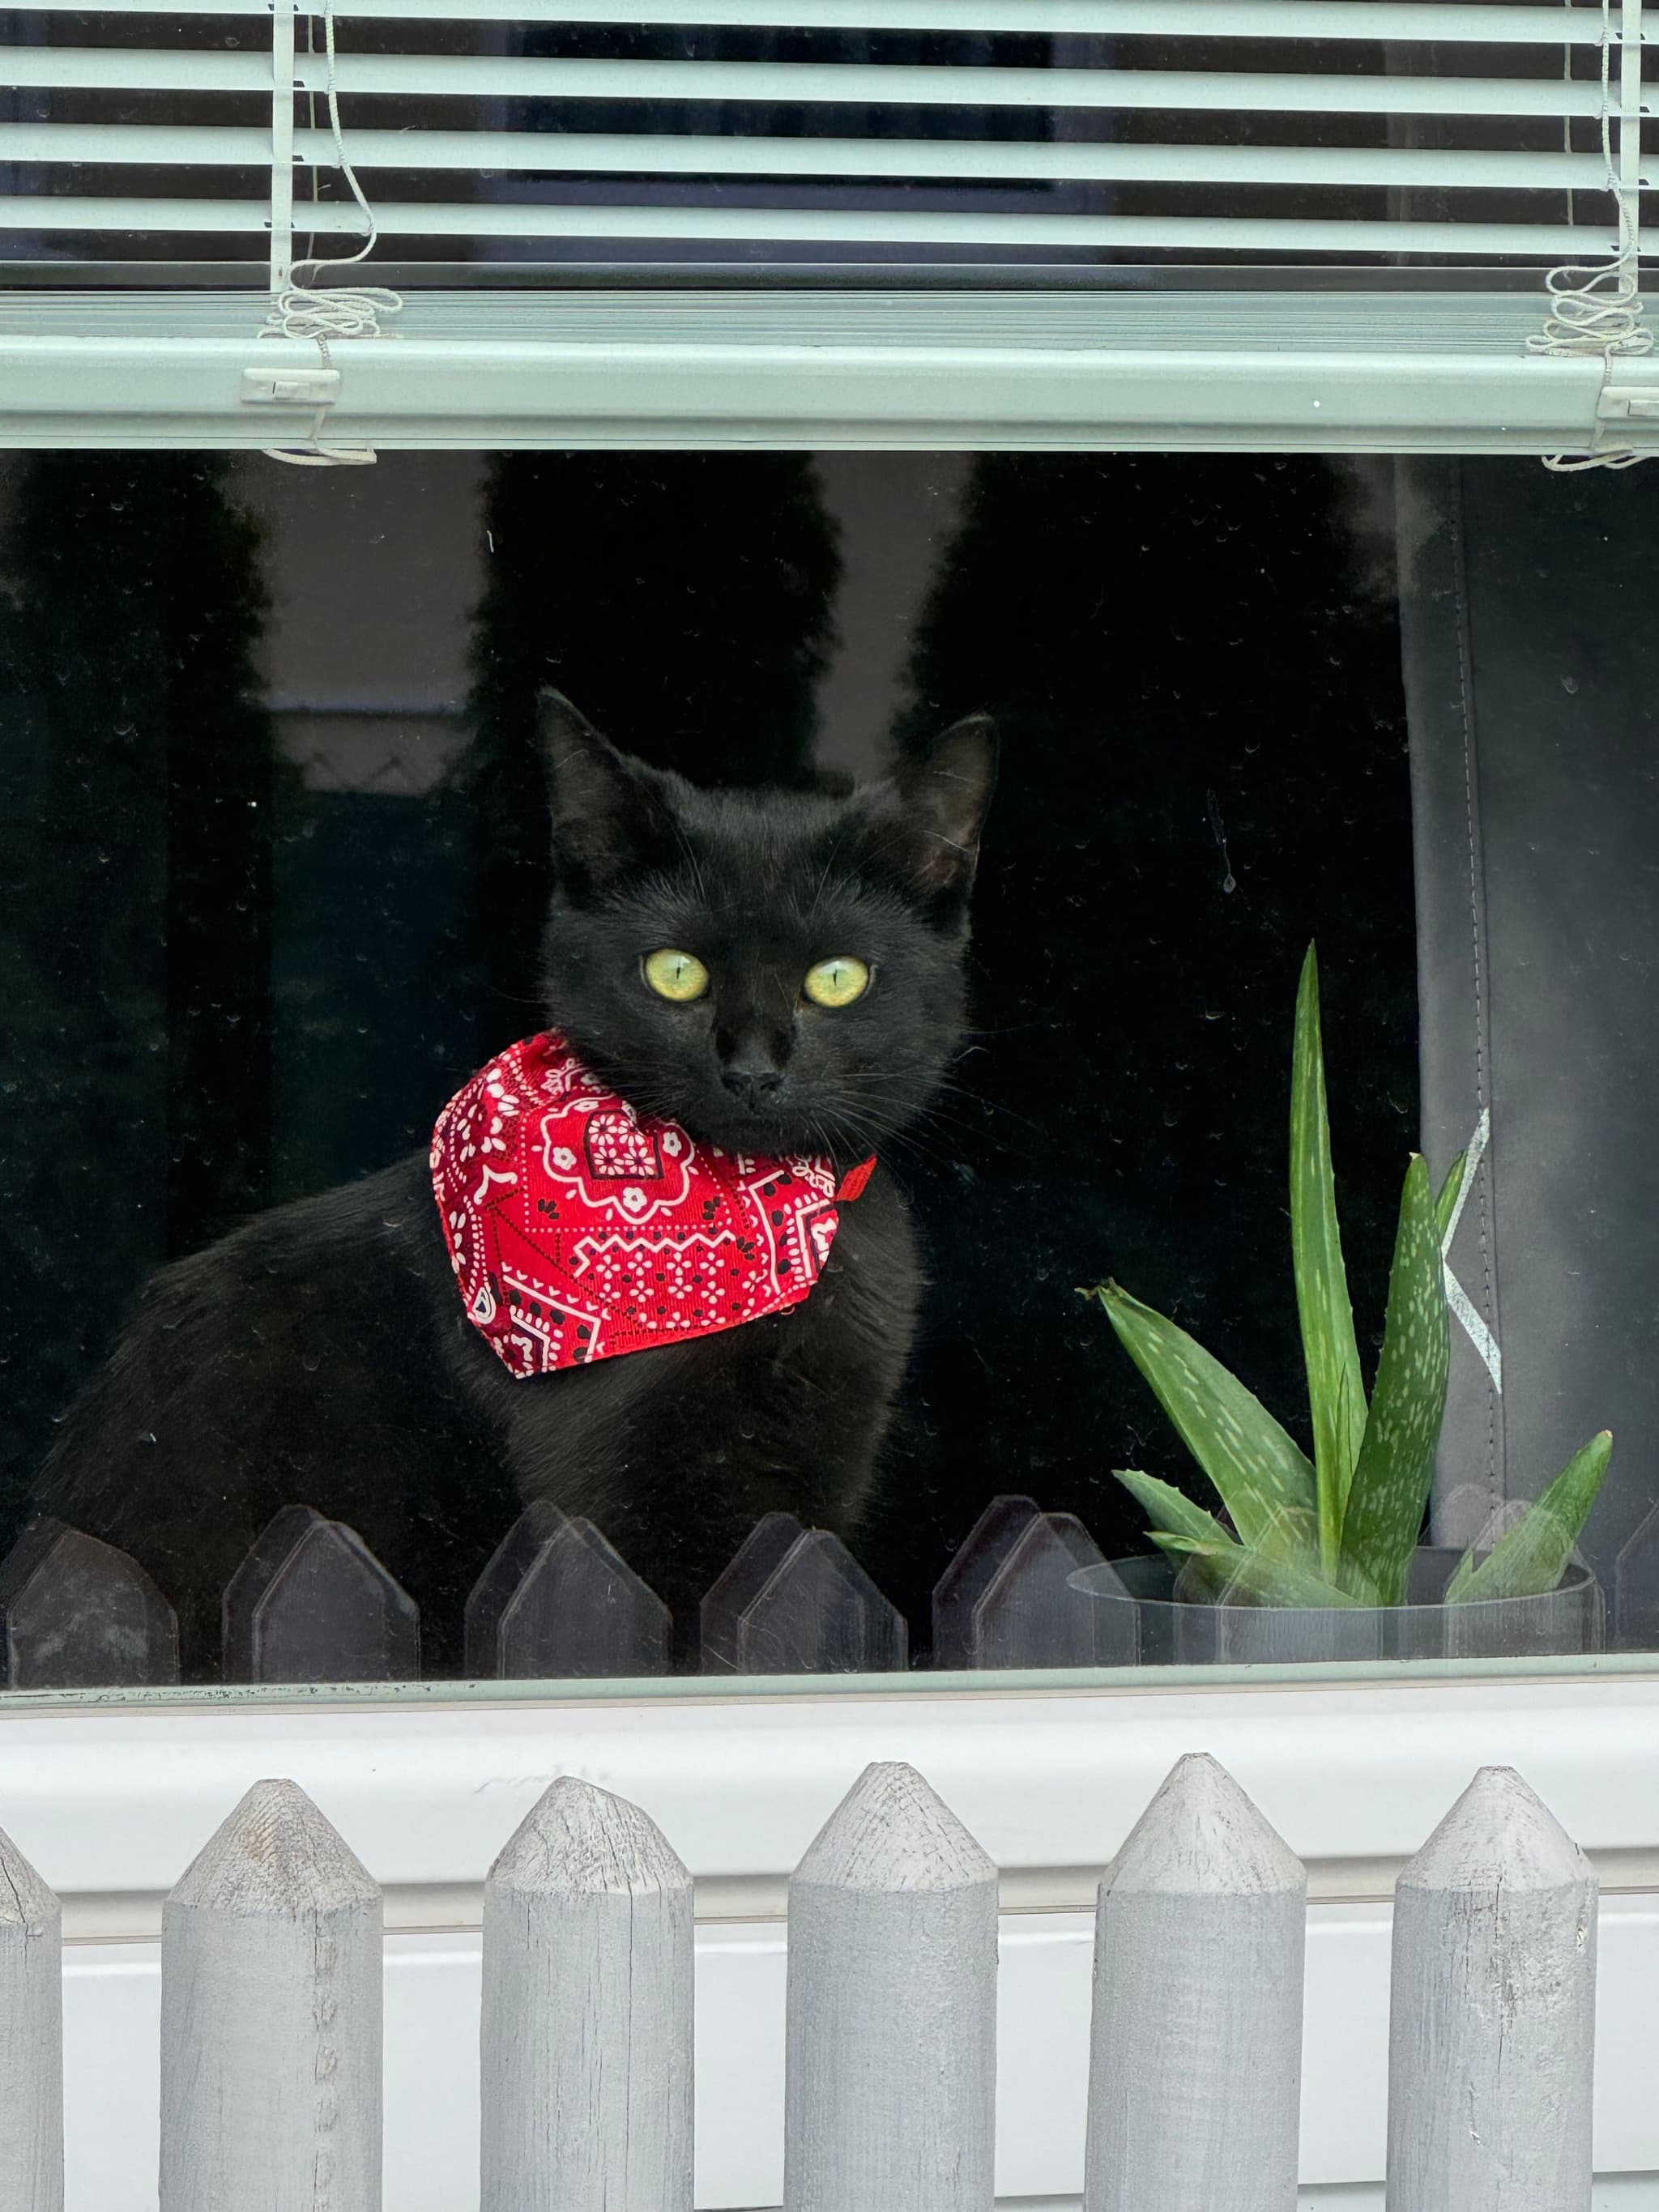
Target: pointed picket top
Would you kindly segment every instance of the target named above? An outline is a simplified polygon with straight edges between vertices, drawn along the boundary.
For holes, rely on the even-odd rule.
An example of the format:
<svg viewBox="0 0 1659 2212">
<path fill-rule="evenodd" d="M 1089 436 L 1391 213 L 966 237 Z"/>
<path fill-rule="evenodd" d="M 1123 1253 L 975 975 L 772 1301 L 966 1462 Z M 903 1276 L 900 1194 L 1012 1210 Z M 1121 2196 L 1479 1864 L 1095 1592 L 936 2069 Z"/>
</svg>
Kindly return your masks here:
<svg viewBox="0 0 1659 2212">
<path fill-rule="evenodd" d="M 567 1516 L 548 1499 L 536 1499 L 526 1507 L 500 1541 L 467 1597 L 464 1614 L 465 1665 L 470 1678 L 488 1680 L 497 1674 L 499 1629 L 503 1614 L 545 1547 L 566 1524 Z"/>
<path fill-rule="evenodd" d="M 1590 1863 L 1519 1773 L 1511 1767 L 1488 1766 L 1481 1768 L 1424 1845 L 1401 1872 L 1398 1886 L 1425 1890 L 1521 1893 L 1547 1891 L 1595 1879 Z"/>
<path fill-rule="evenodd" d="M 704 1672 L 743 1671 L 742 1638 L 746 1615 L 769 1581 L 806 1532 L 802 1523 L 793 1515 L 775 1510 L 763 1515 L 701 1601 L 702 1668 Z"/>
<path fill-rule="evenodd" d="M 1306 1889 L 1304 1866 L 1223 1766 L 1210 1753 L 1187 1753 L 1176 1763 L 1106 1872 L 1103 1893 L 1152 1892 L 1188 1895 L 1259 1895 Z"/>
<path fill-rule="evenodd" d="M 1643 1518 L 1616 1554 L 1613 1576 L 1613 1614 L 1614 1649 L 1649 1651 L 1659 1647 L 1659 1508 L 1657 1504 Z"/>
<path fill-rule="evenodd" d="M 27 1933 L 40 1933 L 58 1920 L 60 1910 L 58 1898 L 3 1831 L 0 1831 L 0 1928 L 21 1928 Z"/>
<path fill-rule="evenodd" d="M 833 1531 L 809 1528 L 793 1543 L 736 1624 L 735 1646 L 738 1673 L 875 1673 L 903 1670 L 908 1662 L 908 1629 L 903 1618 Z"/>
<path fill-rule="evenodd" d="M 255 1783 L 180 1878 L 168 1898 L 172 1905 L 246 1915 L 294 1917 L 305 1913 L 336 1911 L 379 1897 L 379 1888 L 340 1835 L 307 1794 L 290 1780 L 268 1779 Z"/>
<path fill-rule="evenodd" d="M 131 1556 L 49 1516 L 32 1520 L 0 1566 L 0 1684 L 16 1689 L 169 1686 L 179 1680 L 177 1620 L 173 1609 L 144 1569 Z"/>
<path fill-rule="evenodd" d="M 630 1802 L 575 1777 L 566 1775 L 549 1786 L 502 1849 L 490 1871 L 489 1882 L 499 1888 L 573 1895 L 666 1893 L 690 1890 L 693 1877 L 653 1821 Z"/>
<path fill-rule="evenodd" d="M 995 1863 L 913 1766 L 897 1761 L 872 1763 L 862 1773 L 819 1832 L 796 1869 L 795 1881 L 825 1887 L 885 1893 L 955 1889 L 996 1877 Z"/>
<path fill-rule="evenodd" d="M 986 1590 L 1026 1529 L 1042 1516 L 1034 1498 L 1022 1494 L 1000 1494 L 992 1498 L 956 1550 L 932 1593 L 934 1667 L 939 1668 L 970 1667 L 976 1662 L 974 1612 Z"/>
<path fill-rule="evenodd" d="M 317 1682 L 390 1680 L 419 1677 L 419 1607 L 355 1529 L 302 1504 L 283 1509 L 264 1528 L 228 1583 L 223 1600 L 223 1674 L 228 1681 Z"/>
</svg>

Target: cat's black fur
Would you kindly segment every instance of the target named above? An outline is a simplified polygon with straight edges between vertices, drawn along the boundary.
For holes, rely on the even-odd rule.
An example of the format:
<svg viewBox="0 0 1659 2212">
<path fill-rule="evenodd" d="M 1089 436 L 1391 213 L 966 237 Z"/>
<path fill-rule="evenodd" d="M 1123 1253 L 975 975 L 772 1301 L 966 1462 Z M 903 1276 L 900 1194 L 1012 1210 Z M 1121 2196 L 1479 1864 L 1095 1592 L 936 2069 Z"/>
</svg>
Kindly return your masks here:
<svg viewBox="0 0 1659 2212">
<path fill-rule="evenodd" d="M 464 1597 L 490 1551 L 524 1503 L 541 1497 L 593 1519 L 674 1609 L 682 1650 L 695 1626 L 696 1601 L 762 1513 L 776 1507 L 842 1532 L 857 1522 L 912 1340 L 921 1280 L 904 1201 L 884 1170 L 848 1206 L 823 1277 L 800 1308 L 717 1334 L 526 1381 L 514 1380 L 462 1314 L 422 1153 L 356 1184 L 273 1212 L 153 1278 L 112 1358 L 72 1409 L 42 1474 L 40 1506 L 137 1556 L 179 1607 L 186 1679 L 215 1673 L 222 1588 L 262 1526 L 283 1506 L 300 1501 L 352 1525 L 422 1604 L 428 1667 L 458 1668 Z M 961 1039 L 968 899 L 995 758 L 988 722 L 959 723 L 889 780 L 840 798 L 704 791 L 618 754 L 554 696 L 542 716 L 552 800 L 556 884 L 544 939 L 545 1014 L 610 1085 L 640 1108 L 733 1151 L 827 1151 L 843 1169 L 881 1148 L 924 1111 Z M 690 1006 L 664 1001 L 641 979 L 642 957 L 665 945 L 695 952 L 711 971 L 711 989 Z M 799 982 L 814 962 L 850 953 L 873 969 L 865 998 L 836 1012 L 803 1000 Z"/>
</svg>

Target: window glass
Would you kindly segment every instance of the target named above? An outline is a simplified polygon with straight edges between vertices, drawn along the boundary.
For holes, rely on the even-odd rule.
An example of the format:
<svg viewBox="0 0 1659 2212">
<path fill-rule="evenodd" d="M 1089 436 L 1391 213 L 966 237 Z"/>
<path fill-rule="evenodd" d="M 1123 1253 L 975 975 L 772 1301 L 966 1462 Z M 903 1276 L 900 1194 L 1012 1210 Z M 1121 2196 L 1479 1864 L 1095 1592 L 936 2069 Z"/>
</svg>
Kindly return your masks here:
<svg viewBox="0 0 1659 2212">
<path fill-rule="evenodd" d="M 1504 1002 L 1464 1005 L 1473 798 L 1437 568 L 1455 518 L 1478 562 L 1479 681 L 1498 684 L 1498 625 L 1545 618 L 1512 548 L 1550 500 L 1590 539 L 1598 494 L 1505 462 L 1443 467 L 1270 456 L 388 454 L 374 471 L 284 469 L 262 459 L 39 453 L 4 465 L 3 1016 L 0 1016 L 5 1620 L 13 1686 L 167 1680 L 173 1609 L 185 1680 L 513 1678 L 1446 1655 L 1445 1607 L 1309 1609 L 1255 1565 L 1160 1557 L 1146 1532 L 1172 1524 L 1115 1478 L 1135 1468 L 1222 1512 L 1149 1382 L 1205 1446 L 1139 1308 L 1176 1322 L 1282 1421 L 1285 1453 L 1315 1452 L 1288 1218 L 1292 1030 L 1305 955 L 1316 944 L 1336 1186 L 1364 1409 L 1376 1379 L 1406 1163 L 1422 1140 L 1437 1180 L 1528 1049 L 1522 1021 L 1476 1080 L 1474 1037 Z M 1586 969 L 1582 939 L 1515 935 L 1560 729 L 1510 731 L 1491 737 L 1486 967 L 1546 1018 Z M 1459 1322 L 1435 1536 L 1488 1552 L 1492 1508 L 1555 1470 L 1470 1445 L 1499 1401 Z M 1551 1417 L 1507 1416 L 1558 1463 L 1613 1416 L 1539 1335 L 1522 1271 L 1514 1308 L 1551 1376 Z M 1601 1619 L 1583 1595 L 1466 1641 L 1451 1656 L 1598 1645 Z M 1503 1121 L 1452 1247 L 1460 1280 L 1490 1322 Z M 1611 1227 L 1562 1212 L 1559 1173 L 1537 1192 L 1556 1282 L 1593 1267 Z M 1634 1474 L 1596 1504 L 1584 1540 L 1645 1510 Z M 1419 1553 L 1404 1595 L 1430 1599 L 1455 1559 Z M 490 1164 L 525 1181 L 519 1214 L 491 1213 Z M 1604 745 L 1609 821 L 1641 792 Z M 1111 1281 L 1139 1304 L 1110 1315 L 1079 1291 Z M 569 1025 L 583 1069 L 531 1040 Z M 1613 1254 L 1632 1296 L 1647 1263 Z"/>
<path fill-rule="evenodd" d="M 216 1681 L 659 1679 L 1258 1662 L 1546 1661 L 1655 1642 L 1643 1337 L 1650 1305 L 1649 631 L 1639 593 L 1651 498 L 1639 473 L 1556 477 L 1528 461 L 847 453 L 386 454 L 374 470 L 284 468 L 262 457 L 35 453 L 0 470 L 0 1627 L 11 1689 Z"/>
<path fill-rule="evenodd" d="M 295 253 L 342 258 L 365 234 L 325 96 L 334 83 L 345 149 L 382 223 L 374 270 L 397 283 L 673 279 L 924 277 L 1144 282 L 1152 270 L 1309 267 L 1540 266 L 1610 252 L 1597 84 L 1601 57 L 1587 27 L 1567 46 L 1456 39 L 1311 39 L 1265 12 L 1268 37 L 1207 28 L 1187 10 L 1167 35 L 1148 23 L 1121 35 L 883 26 L 873 5 L 869 26 L 788 25 L 774 6 L 749 26 L 655 22 L 392 20 L 340 9 L 331 65 L 320 15 L 295 20 Z M 52 9 L 9 15 L 19 83 L 0 95 L 0 182 L 21 201 L 0 231 L 0 262 L 32 282 L 153 283 L 158 264 L 177 282 L 261 286 L 270 247 L 271 14 L 244 4 L 212 14 Z M 1457 80 L 1421 97 L 1412 79 Z M 77 225 L 55 201 L 88 204 Z"/>
</svg>

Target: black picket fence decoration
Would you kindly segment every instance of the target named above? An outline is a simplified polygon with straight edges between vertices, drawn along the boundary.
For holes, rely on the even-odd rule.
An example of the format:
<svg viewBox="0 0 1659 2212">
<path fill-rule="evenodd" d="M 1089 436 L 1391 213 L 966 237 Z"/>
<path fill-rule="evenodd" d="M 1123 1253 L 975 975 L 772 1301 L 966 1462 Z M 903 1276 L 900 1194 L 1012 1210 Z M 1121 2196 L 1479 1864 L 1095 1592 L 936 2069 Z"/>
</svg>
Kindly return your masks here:
<svg viewBox="0 0 1659 2212">
<path fill-rule="evenodd" d="M 6 1686 L 64 1689 L 167 1685 L 179 1680 L 178 1630 L 175 1613 L 148 1574 L 130 1556 L 48 1516 L 31 1522 L 0 1569 L 0 1662 Z"/>
<path fill-rule="evenodd" d="M 660 1674 L 670 1670 L 672 1627 L 668 1609 L 588 1519 L 568 1518 L 550 1503 L 538 1502 L 526 1510 L 501 1543 L 468 1598 L 465 1620 L 466 1669 L 474 1679 L 575 1679 Z"/>
<path fill-rule="evenodd" d="M 1029 1497 L 1006 1494 L 993 1499 L 957 1552 L 933 1594 L 933 1665 L 937 1669 L 1133 1665 L 1139 1656 L 1133 1607 L 1105 1606 L 1070 1587 L 1068 1579 L 1079 1568 L 1101 1566 L 1104 1557 L 1080 1521 L 1072 1515 L 1044 1514 Z"/>
<path fill-rule="evenodd" d="M 264 1530 L 227 1587 L 223 1605 L 223 1678 L 229 1682 L 389 1681 L 420 1676 L 419 1608 L 354 1530 L 301 1504 L 281 1511 Z"/>
<path fill-rule="evenodd" d="M 574 1680 L 665 1675 L 673 1665 L 670 1611 L 592 1522 L 538 1502 L 509 1528 L 467 1599 L 465 1620 L 466 1673 L 479 1680 Z M 223 1680 L 234 1683 L 387 1682 L 421 1676 L 419 1607 L 353 1529 L 298 1504 L 274 1516 L 230 1580 L 223 1601 Z M 776 1511 L 763 1517 L 701 1602 L 701 1669 L 705 1674 L 862 1674 L 903 1670 L 908 1662 L 907 1622 L 837 1536 Z M 115 1548 L 44 1516 L 31 1523 L 0 1568 L 0 1684 L 15 1690 L 149 1686 L 179 1680 L 177 1623 L 171 1605 L 142 1567 Z M 994 1498 L 956 1553 L 933 1595 L 933 1666 L 957 1668 L 1133 1664 L 1135 1652 L 1114 1644 L 1133 1609 L 1101 1607 L 1069 1587 L 1068 1576 L 1102 1555 L 1073 1516 L 1046 1514 L 1028 1497 Z"/>
<path fill-rule="evenodd" d="M 907 1623 L 837 1538 L 828 1531 L 805 1529 L 791 1514 L 775 1512 L 764 1516 L 701 1603 L 702 1668 L 706 1674 L 871 1673 L 902 1670 L 908 1662 Z"/>
</svg>

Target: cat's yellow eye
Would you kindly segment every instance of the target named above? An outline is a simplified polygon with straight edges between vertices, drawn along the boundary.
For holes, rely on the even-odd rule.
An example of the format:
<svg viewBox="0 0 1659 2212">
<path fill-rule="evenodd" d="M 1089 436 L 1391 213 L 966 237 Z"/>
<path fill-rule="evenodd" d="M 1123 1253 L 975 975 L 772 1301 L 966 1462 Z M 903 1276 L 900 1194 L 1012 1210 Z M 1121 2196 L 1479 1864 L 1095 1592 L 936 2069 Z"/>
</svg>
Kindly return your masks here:
<svg viewBox="0 0 1659 2212">
<path fill-rule="evenodd" d="M 825 1008 L 839 1008 L 850 1005 L 863 995 L 872 980 L 868 965 L 854 957 L 837 957 L 814 964 L 804 980 L 803 988 L 807 999 Z"/>
<path fill-rule="evenodd" d="M 643 963 L 643 972 L 649 987 L 662 998 L 676 1003 L 689 1003 L 705 994 L 710 981 L 708 969 L 694 955 L 678 950 L 663 948 L 647 956 Z"/>
</svg>

